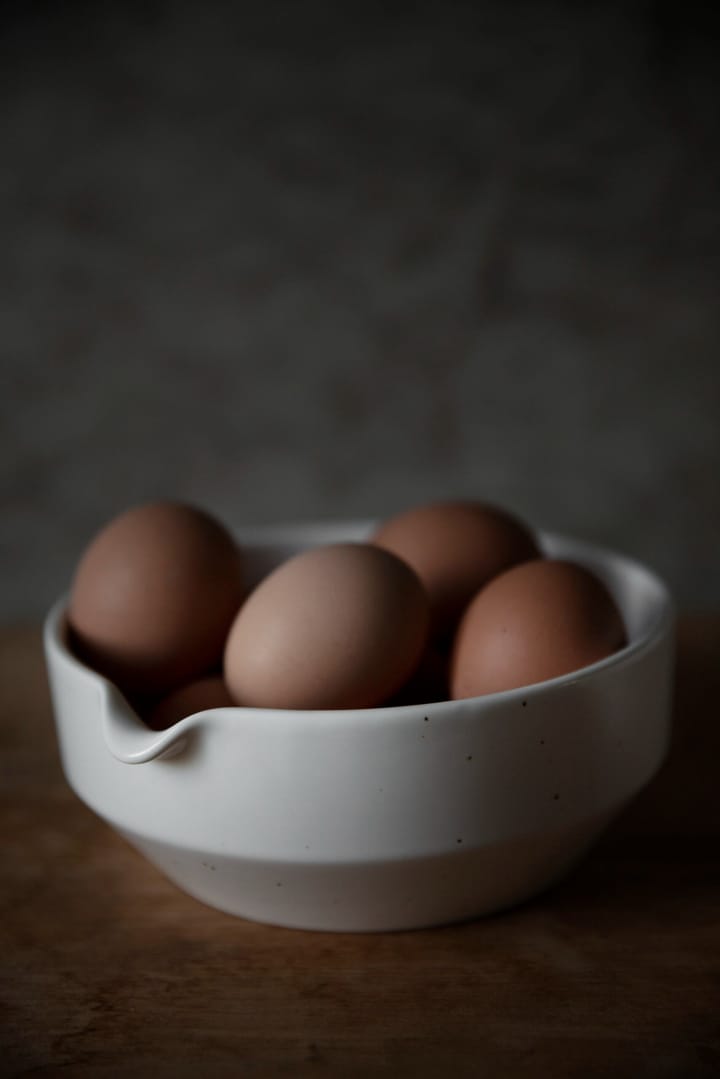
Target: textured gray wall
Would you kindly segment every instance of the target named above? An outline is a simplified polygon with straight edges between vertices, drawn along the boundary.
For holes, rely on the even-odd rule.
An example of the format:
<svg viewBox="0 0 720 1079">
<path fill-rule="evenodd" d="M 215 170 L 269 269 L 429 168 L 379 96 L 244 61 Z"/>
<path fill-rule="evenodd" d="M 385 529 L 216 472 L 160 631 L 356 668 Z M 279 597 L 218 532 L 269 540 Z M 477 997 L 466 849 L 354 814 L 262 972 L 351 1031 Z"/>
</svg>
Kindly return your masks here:
<svg viewBox="0 0 720 1079">
<path fill-rule="evenodd" d="M 200 502 L 232 524 L 382 513 L 436 495 L 468 495 L 500 501 L 541 525 L 617 546 L 655 565 L 687 606 L 720 603 L 720 362 L 717 89 L 711 27 L 671 24 L 670 5 L 507 4 L 397 5 L 270 4 L 7 5 L 0 26 L 0 290 L 2 553 L 1 617 L 36 617 L 65 586 L 76 558 L 93 529 L 128 503 L 166 494 Z"/>
</svg>

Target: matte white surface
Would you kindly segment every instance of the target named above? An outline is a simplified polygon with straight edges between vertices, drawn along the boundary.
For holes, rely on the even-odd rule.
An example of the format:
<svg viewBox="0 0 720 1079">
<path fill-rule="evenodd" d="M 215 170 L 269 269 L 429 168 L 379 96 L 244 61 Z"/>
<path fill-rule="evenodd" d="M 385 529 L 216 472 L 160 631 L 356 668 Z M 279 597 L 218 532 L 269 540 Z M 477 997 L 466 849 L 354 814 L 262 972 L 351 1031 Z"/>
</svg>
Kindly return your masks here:
<svg viewBox="0 0 720 1079">
<path fill-rule="evenodd" d="M 163 732 L 148 731 L 112 684 L 79 663 L 65 647 L 63 600 L 47 616 L 45 644 L 64 769 L 75 792 L 188 892 L 225 910 L 261 920 L 314 928 L 363 930 L 414 927 L 480 914 L 524 899 L 568 869 L 608 821 L 654 775 L 668 743 L 672 665 L 672 605 L 661 581 L 634 562 L 561 537 L 543 536 L 545 551 L 579 560 L 599 573 L 613 591 L 627 622 L 631 641 L 623 651 L 583 671 L 524 689 L 464 701 L 342 712 L 302 712 L 233 708 L 200 713 Z M 366 534 L 369 525 L 362 523 L 248 533 L 255 576 L 301 545 Z"/>
</svg>

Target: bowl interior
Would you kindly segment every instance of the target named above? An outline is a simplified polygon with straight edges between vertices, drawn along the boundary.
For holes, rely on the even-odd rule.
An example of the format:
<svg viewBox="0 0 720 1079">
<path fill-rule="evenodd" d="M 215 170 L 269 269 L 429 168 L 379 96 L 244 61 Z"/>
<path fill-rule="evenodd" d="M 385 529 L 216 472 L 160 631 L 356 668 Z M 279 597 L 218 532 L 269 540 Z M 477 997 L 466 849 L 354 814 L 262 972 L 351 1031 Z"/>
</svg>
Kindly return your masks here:
<svg viewBox="0 0 720 1079">
<path fill-rule="evenodd" d="M 538 534 L 539 544 L 544 555 L 576 561 L 592 571 L 606 584 L 623 614 L 629 641 L 624 648 L 579 673 L 583 680 L 593 675 L 595 671 L 627 661 L 631 655 L 649 646 L 666 631 L 673 618 L 673 605 L 666 587 L 649 569 L 625 556 L 569 537 L 543 532 Z M 236 536 L 244 550 L 248 585 L 252 587 L 287 558 L 307 548 L 328 543 L 366 540 L 375 528 L 373 520 L 242 529 Z M 65 613 L 66 601 L 61 599 L 49 614 L 46 624 L 46 645 L 62 662 L 76 668 L 83 668 L 85 677 L 111 688 L 102 676 L 84 667 L 68 647 Z M 483 697 L 483 705 L 490 705 L 494 699 L 543 691 L 559 684 L 578 681 L 578 671 L 532 686 Z M 422 707 L 437 710 L 459 702 L 438 702 L 433 705 L 384 706 L 378 709 L 356 710 L 358 715 L 391 711 L 395 714 Z M 328 722 L 334 714 L 346 718 L 348 713 L 305 713 Z M 179 730 L 192 722 L 190 717 L 174 727 Z M 271 710 L 277 719 L 283 714 L 283 710 Z M 287 713 L 295 723 L 299 713 Z"/>
</svg>

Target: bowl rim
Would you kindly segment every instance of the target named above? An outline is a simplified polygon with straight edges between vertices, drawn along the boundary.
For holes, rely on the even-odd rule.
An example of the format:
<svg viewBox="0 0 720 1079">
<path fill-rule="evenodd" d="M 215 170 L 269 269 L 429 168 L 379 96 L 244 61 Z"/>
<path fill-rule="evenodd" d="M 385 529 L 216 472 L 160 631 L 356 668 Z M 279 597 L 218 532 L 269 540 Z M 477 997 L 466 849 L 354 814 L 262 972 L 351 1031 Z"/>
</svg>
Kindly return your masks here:
<svg viewBox="0 0 720 1079">
<path fill-rule="evenodd" d="M 228 706 L 194 713 L 163 731 L 146 731 L 159 736 L 180 733 L 194 725 L 198 717 L 219 713 L 301 718 L 322 717 L 327 723 L 340 722 L 350 715 L 377 717 L 393 714 L 432 710 L 434 716 L 453 710 L 460 704 L 475 704 L 487 707 L 495 703 L 512 703 L 586 681 L 601 673 L 626 664 L 650 648 L 673 629 L 675 613 L 674 601 L 664 581 L 646 565 L 626 554 L 561 533 L 537 529 L 536 534 L 541 550 L 555 543 L 570 544 L 577 553 L 577 560 L 582 566 L 584 557 L 621 567 L 623 572 L 641 574 L 655 594 L 654 614 L 646 628 L 611 655 L 579 669 L 542 681 L 493 693 L 473 697 L 442 700 L 437 702 L 382 705 L 357 709 L 287 709 Z M 302 547 L 345 541 L 354 532 L 369 533 L 376 522 L 369 520 L 328 520 L 284 525 L 254 526 L 235 530 L 238 543 L 257 549 L 297 545 L 299 551 Z M 46 652 L 78 675 L 95 683 L 104 694 L 122 698 L 134 714 L 134 709 L 114 683 L 84 663 L 71 650 L 65 641 L 66 620 L 69 592 L 65 592 L 53 604 L 44 620 L 43 633 Z M 320 534 L 334 532 L 342 538 L 317 539 Z"/>
</svg>

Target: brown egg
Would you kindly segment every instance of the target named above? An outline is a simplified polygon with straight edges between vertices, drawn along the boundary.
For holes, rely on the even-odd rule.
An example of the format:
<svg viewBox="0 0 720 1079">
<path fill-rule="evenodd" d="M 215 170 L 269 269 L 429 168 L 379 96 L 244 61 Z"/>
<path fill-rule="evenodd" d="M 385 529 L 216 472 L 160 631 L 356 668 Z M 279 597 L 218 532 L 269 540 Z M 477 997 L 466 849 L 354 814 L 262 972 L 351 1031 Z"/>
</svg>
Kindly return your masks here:
<svg viewBox="0 0 720 1079">
<path fill-rule="evenodd" d="M 234 707 L 234 702 L 222 678 L 218 676 L 211 676 L 191 683 L 180 688 L 161 700 L 149 713 L 146 718 L 147 725 L 156 730 L 166 729 L 189 715 L 209 709 L 228 707 Z"/>
<path fill-rule="evenodd" d="M 415 574 L 397 557 L 370 545 L 346 543 L 310 549 L 284 562 L 259 584 L 240 610 L 230 632 L 225 653 L 225 679 L 238 704 L 261 707 L 300 709 L 335 709 L 372 707 L 387 698 L 409 677 L 418 662 L 425 644 L 429 618 L 427 597 Z"/>
<path fill-rule="evenodd" d="M 72 588 L 68 616 L 73 642 L 82 659 L 129 692 L 158 694 L 169 691 L 219 666 L 227 633 L 243 597 L 241 554 L 229 533 L 214 519 L 197 509 L 167 501 L 136 506 L 111 521 L 93 540 L 80 560 Z"/>
<path fill-rule="evenodd" d="M 510 566 L 540 556 L 533 535 L 524 524 L 505 511 L 473 501 L 439 502 L 409 510 L 386 521 L 373 536 L 371 542 L 401 557 L 415 570 L 429 594 L 433 632 L 437 635 L 446 634 L 453 626 L 470 600 L 488 580 Z"/>
<path fill-rule="evenodd" d="M 464 614 L 456 636 L 451 665 L 451 694 L 455 699 L 487 694 L 533 684 L 580 669 L 610 655 L 625 644 L 625 630 L 620 612 L 606 587 L 590 572 L 575 564 L 557 560 L 536 560 L 511 568 L 488 583 L 477 595 Z"/>
</svg>

